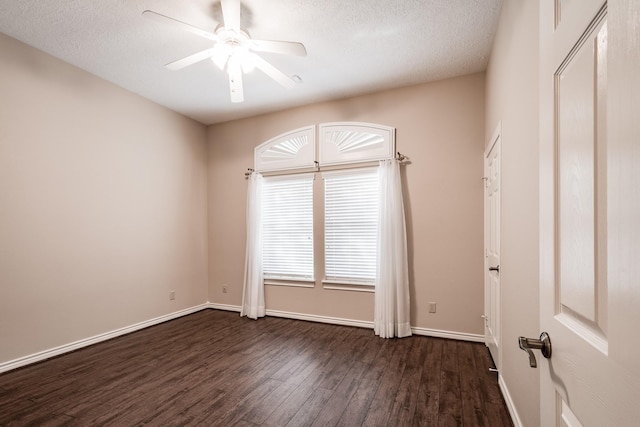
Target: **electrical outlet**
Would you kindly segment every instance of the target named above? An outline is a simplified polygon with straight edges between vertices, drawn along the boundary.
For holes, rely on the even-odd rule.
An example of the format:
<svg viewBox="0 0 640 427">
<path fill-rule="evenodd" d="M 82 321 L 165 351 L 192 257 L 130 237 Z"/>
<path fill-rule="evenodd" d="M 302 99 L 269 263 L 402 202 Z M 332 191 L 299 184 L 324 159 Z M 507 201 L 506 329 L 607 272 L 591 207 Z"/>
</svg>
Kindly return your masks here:
<svg viewBox="0 0 640 427">
<path fill-rule="evenodd" d="M 173 290 L 169 292 L 169 299 L 171 300 L 175 300 L 175 290 L 174 292 Z"/>
<path fill-rule="evenodd" d="M 222 293 L 226 293 L 228 292 L 228 288 L 226 284 L 225 284 L 223 285 L 222 286 Z"/>
<path fill-rule="evenodd" d="M 434 302 L 429 302 L 428 305 L 428 312 L 431 313 L 436 313 L 436 303 Z"/>
</svg>

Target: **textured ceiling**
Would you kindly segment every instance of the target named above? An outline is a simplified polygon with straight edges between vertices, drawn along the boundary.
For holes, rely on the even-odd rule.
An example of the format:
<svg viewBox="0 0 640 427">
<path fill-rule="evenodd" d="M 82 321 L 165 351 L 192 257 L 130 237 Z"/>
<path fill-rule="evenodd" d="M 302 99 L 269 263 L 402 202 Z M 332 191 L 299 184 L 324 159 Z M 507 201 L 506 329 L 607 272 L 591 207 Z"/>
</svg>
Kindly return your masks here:
<svg viewBox="0 0 640 427">
<path fill-rule="evenodd" d="M 308 57 L 290 57 L 265 52 L 260 55 L 287 74 L 299 76 L 303 80 L 292 89 L 286 89 L 257 70 L 244 77 L 244 104 L 231 104 L 226 74 L 209 61 L 204 61 L 178 71 L 164 69 L 165 64 L 210 47 L 211 41 L 142 17 L 141 12 L 149 9 L 212 32 L 222 19 L 219 0 L 0 0 L 0 31 L 10 36 L 162 105 L 206 124 L 210 124 L 324 100 L 334 99 L 478 72 L 486 68 L 502 0 L 243 0 L 241 24 L 255 39 L 296 41 L 305 44 Z"/>
</svg>

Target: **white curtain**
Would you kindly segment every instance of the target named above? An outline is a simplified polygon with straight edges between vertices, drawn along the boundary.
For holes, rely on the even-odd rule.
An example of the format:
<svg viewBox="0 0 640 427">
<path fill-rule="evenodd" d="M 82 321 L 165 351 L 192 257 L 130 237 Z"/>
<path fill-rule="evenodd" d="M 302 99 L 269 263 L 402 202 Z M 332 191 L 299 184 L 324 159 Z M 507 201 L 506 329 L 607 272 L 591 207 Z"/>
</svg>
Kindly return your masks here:
<svg viewBox="0 0 640 427">
<path fill-rule="evenodd" d="M 375 287 L 375 311 L 374 332 L 382 338 L 406 337 L 411 335 L 410 316 L 410 305 L 406 230 L 399 162 L 394 159 L 381 161 L 379 168 L 379 207 L 377 265 L 377 273 Z"/>
<path fill-rule="evenodd" d="M 247 204 L 247 235 L 245 265 L 244 283 L 243 292 L 241 316 L 246 316 L 253 319 L 265 316 L 265 305 L 263 279 L 262 256 L 262 220 L 263 178 L 261 174 L 253 172 L 249 177 Z"/>
</svg>

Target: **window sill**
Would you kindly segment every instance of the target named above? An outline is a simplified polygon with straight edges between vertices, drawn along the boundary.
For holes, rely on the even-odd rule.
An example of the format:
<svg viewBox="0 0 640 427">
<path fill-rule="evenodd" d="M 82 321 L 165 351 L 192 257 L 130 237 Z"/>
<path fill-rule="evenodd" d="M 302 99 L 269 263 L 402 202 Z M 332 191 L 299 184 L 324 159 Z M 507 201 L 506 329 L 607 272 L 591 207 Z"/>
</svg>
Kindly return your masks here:
<svg viewBox="0 0 640 427">
<path fill-rule="evenodd" d="M 264 279 L 264 285 L 273 286 L 299 287 L 306 288 L 315 288 L 315 281 L 310 279 L 309 280 L 303 279 Z"/>
<path fill-rule="evenodd" d="M 352 282 L 340 281 L 324 280 L 322 281 L 323 289 L 347 291 L 364 292 L 372 293 L 375 292 L 375 286 L 372 284 L 367 284 Z"/>
</svg>

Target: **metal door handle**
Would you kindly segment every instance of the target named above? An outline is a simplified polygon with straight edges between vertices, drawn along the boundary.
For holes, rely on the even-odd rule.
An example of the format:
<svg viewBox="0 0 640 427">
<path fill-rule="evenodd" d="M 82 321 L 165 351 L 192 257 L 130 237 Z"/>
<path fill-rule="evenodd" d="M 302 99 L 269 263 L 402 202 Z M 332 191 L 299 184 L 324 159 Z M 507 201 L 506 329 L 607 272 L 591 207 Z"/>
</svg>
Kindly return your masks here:
<svg viewBox="0 0 640 427">
<path fill-rule="evenodd" d="M 499 265 L 494 267 L 489 267 L 489 271 L 495 271 L 499 273 L 500 269 L 500 266 Z"/>
<path fill-rule="evenodd" d="M 547 332 L 542 332 L 539 339 L 532 338 L 528 338 L 521 336 L 518 339 L 520 349 L 524 350 L 528 353 L 529 359 L 530 367 L 534 368 L 538 367 L 534 353 L 530 350 L 535 349 L 541 350 L 543 356 L 548 359 L 552 356 L 552 348 L 551 341 L 550 337 Z"/>
</svg>

